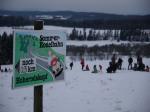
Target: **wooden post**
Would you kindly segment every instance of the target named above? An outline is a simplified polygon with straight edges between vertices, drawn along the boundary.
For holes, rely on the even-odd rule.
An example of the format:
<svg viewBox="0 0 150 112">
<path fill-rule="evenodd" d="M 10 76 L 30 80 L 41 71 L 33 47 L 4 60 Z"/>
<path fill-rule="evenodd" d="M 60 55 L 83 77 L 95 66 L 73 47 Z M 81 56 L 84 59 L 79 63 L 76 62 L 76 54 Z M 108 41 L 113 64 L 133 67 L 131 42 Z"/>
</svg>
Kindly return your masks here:
<svg viewBox="0 0 150 112">
<path fill-rule="evenodd" d="M 34 89 L 34 112 L 43 112 L 43 85 L 39 85 L 41 86 L 35 86 Z M 43 25 L 45 23 L 41 20 L 36 20 L 34 23 L 34 30 L 42 30 L 43 29 Z"/>
</svg>

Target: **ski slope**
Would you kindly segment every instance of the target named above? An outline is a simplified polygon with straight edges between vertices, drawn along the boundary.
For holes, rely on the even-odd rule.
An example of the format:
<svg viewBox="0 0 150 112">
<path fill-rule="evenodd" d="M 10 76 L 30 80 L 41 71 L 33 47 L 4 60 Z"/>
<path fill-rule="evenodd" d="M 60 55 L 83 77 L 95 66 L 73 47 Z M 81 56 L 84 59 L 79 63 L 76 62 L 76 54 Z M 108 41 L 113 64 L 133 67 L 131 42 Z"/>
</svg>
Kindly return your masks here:
<svg viewBox="0 0 150 112">
<path fill-rule="evenodd" d="M 74 62 L 73 70 L 69 70 L 69 63 L 72 61 L 67 56 L 66 61 L 68 69 L 66 71 L 65 80 L 52 83 L 45 84 L 43 92 L 44 92 L 43 99 L 43 112 L 150 112 L 150 72 L 140 72 L 136 71 L 126 70 L 127 66 L 127 57 L 122 58 L 124 61 L 123 66 L 124 70 L 119 70 L 114 74 L 107 74 L 105 70 L 108 65 L 110 60 L 103 60 L 87 61 L 84 63 L 89 64 L 90 71 L 81 71 L 80 62 L 78 61 Z M 11 87 L 11 83 L 12 73 L 0 73 L 0 112 L 33 112 L 33 87 L 29 87 L 16 89 L 12 90 Z M 94 64 L 99 65 L 100 63 L 103 67 L 102 73 L 92 74 L 91 72 Z M 150 66 L 150 58 L 144 58 L 143 60 L 145 64 Z M 13 67 L 9 65 L 8 67 Z M 135 58 L 134 61 L 135 63 Z"/>
</svg>

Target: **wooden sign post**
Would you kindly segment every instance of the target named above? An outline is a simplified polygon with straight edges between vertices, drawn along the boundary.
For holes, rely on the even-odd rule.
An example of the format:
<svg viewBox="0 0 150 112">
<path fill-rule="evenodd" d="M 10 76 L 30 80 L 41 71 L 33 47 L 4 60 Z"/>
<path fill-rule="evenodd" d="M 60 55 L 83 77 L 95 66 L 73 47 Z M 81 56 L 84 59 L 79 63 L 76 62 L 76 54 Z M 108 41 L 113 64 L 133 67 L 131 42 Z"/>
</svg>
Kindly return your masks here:
<svg viewBox="0 0 150 112">
<path fill-rule="evenodd" d="M 43 112 L 43 85 L 39 85 L 41 86 L 35 86 L 34 89 L 34 112 Z M 41 20 L 36 20 L 34 23 L 34 30 L 42 30 L 43 28 L 44 22 Z"/>
</svg>

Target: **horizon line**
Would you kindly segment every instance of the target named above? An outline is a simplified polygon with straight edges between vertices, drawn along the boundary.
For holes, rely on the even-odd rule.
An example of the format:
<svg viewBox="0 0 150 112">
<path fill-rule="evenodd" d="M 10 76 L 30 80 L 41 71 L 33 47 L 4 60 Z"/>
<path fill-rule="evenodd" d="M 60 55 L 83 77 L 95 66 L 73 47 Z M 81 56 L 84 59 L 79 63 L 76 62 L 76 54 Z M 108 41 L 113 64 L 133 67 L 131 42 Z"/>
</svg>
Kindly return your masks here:
<svg viewBox="0 0 150 112">
<path fill-rule="evenodd" d="M 12 10 L 0 9 L 0 11 L 4 11 L 15 12 L 66 12 L 79 13 L 89 13 L 102 14 L 116 15 L 120 16 L 118 15 L 123 16 L 146 16 L 150 15 L 150 13 L 148 14 L 122 14 L 114 13 L 104 12 L 100 12 L 94 11 L 96 12 L 92 11 L 81 11 L 67 10 L 46 10 L 48 11 L 44 10 Z"/>
</svg>

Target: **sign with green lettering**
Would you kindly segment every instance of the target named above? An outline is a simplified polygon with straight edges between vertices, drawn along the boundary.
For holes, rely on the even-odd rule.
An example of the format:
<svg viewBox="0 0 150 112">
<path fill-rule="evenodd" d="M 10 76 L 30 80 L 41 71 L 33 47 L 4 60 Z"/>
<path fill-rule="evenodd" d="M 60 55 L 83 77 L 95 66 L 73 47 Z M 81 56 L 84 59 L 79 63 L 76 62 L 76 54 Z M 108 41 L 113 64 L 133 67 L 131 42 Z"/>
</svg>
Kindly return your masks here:
<svg viewBox="0 0 150 112">
<path fill-rule="evenodd" d="M 64 80 L 65 61 L 66 49 L 66 33 L 64 32 L 59 31 L 41 30 L 37 31 L 33 30 L 16 30 L 14 31 L 13 50 L 13 88 L 32 85 L 40 85 L 47 82 L 53 82 L 59 80 Z"/>
</svg>

